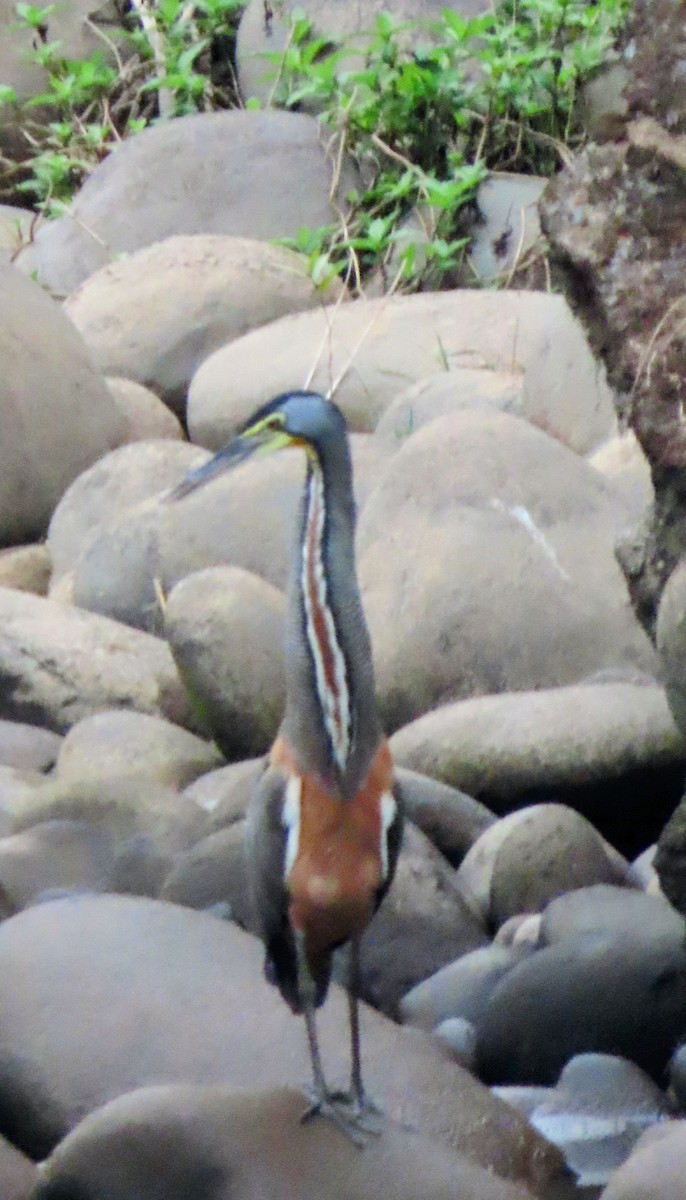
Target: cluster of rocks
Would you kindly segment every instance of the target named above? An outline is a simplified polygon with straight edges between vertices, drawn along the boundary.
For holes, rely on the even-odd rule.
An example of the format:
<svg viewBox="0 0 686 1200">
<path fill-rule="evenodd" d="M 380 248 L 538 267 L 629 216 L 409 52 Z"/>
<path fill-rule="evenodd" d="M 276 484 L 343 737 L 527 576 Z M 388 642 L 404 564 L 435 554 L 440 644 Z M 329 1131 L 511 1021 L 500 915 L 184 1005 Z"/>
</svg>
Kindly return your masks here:
<svg viewBox="0 0 686 1200">
<path fill-rule="evenodd" d="M 639 545 L 655 502 L 650 468 L 634 434 L 623 429 L 604 373 L 563 296 L 531 290 L 465 291 L 352 301 L 314 288 L 304 259 L 270 240 L 329 222 L 356 177 L 354 163 L 332 164 L 313 116 L 267 110 L 190 116 L 131 137 L 95 171 L 64 218 L 41 226 L 22 250 L 10 239 L 17 214 L 0 214 L 0 402 L 0 1034 L 0 1193 L 9 1200 L 122 1200 L 294 1196 L 557 1200 L 603 1195 L 604 1200 L 652 1200 L 677 1194 L 686 1164 L 686 890 L 684 810 L 677 809 L 686 761 L 686 568 L 676 567 L 655 610 L 655 644 L 636 614 L 615 547 Z M 246 894 L 243 848 L 246 803 L 283 711 L 283 596 L 303 469 L 296 454 L 252 463 L 178 505 L 166 502 L 168 490 L 226 440 L 260 402 L 303 384 L 334 394 L 350 426 L 358 509 L 358 570 L 374 648 L 378 695 L 409 817 L 395 884 L 364 939 L 361 976 L 365 1082 L 387 1112 L 385 1134 L 361 1153 L 324 1122 L 300 1126 L 298 1085 L 309 1072 L 303 1029 L 262 976 L 262 956 Z M 320 1018 L 329 1076 L 343 1085 L 348 1070 L 345 996 L 336 984 Z M 244 81 L 282 19 L 256 0 L 247 6 L 238 47 Z"/>
</svg>

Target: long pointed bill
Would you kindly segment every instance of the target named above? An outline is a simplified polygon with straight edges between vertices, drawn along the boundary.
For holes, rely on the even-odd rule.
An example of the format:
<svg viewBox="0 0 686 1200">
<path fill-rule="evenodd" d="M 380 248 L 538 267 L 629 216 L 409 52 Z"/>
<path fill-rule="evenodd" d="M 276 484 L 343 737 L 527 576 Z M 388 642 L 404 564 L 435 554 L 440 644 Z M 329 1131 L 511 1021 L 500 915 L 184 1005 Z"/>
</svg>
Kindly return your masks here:
<svg viewBox="0 0 686 1200">
<path fill-rule="evenodd" d="M 261 429 L 240 434 L 206 463 L 192 471 L 174 488 L 164 498 L 169 502 L 176 501 L 204 486 L 213 479 L 230 470 L 254 455 L 270 453 L 290 444 L 292 440 L 284 432 Z"/>
</svg>

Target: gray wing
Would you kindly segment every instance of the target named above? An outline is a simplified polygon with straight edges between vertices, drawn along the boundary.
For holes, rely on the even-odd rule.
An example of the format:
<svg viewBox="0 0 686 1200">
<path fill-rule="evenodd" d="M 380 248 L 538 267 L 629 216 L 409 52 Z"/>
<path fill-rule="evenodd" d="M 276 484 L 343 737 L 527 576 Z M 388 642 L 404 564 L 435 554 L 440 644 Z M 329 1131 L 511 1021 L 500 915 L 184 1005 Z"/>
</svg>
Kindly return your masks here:
<svg viewBox="0 0 686 1200">
<path fill-rule="evenodd" d="M 257 927 L 266 943 L 271 934 L 279 929 L 287 911 L 288 899 L 284 879 L 286 831 L 281 818 L 286 785 L 284 773 L 267 765 L 262 775 L 258 778 L 247 810 L 245 843 L 248 880 Z"/>
<path fill-rule="evenodd" d="M 288 920 L 288 894 L 284 880 L 285 849 L 287 836 L 282 817 L 286 785 L 285 774 L 267 765 L 265 772 L 257 781 L 247 813 L 246 832 L 246 856 L 247 874 L 256 924 L 266 948 L 265 972 L 269 981 L 278 987 L 284 998 L 295 1012 L 300 1011 L 297 981 L 297 963 L 293 933 Z"/>
</svg>

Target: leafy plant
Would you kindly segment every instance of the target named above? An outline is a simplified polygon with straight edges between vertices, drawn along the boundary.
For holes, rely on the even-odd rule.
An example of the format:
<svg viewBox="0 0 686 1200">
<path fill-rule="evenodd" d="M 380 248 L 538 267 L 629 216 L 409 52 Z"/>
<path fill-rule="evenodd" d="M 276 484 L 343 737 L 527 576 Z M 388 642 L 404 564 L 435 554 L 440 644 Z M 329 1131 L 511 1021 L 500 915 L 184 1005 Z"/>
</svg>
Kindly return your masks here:
<svg viewBox="0 0 686 1200">
<path fill-rule="evenodd" d="M 115 42 L 107 38 L 109 55 L 99 51 L 83 61 L 65 58 L 59 43 L 47 40 L 46 31 L 53 6 L 41 7 L 21 3 L 16 6 L 18 24 L 34 34 L 33 60 L 47 72 L 47 91 L 27 103 L 22 111 L 22 132 L 31 152 L 23 162 L 10 164 L 6 176 L 12 192 L 26 192 L 47 215 L 57 215 L 96 164 L 124 138 L 163 116 L 175 116 L 239 103 L 231 60 L 237 22 L 245 0 L 196 0 L 190 5 L 180 0 L 137 0 Z M 31 110 L 38 107 L 55 113 L 55 121 L 31 121 Z M 17 105 L 13 89 L 0 85 L 0 105 Z"/>
<path fill-rule="evenodd" d="M 315 107 L 339 139 L 339 148 L 356 154 L 370 185 L 352 200 L 339 225 L 311 236 L 311 268 L 317 277 L 343 273 L 360 287 L 372 266 L 381 271 L 386 287 L 434 287 L 454 277 L 469 239 L 470 212 L 476 189 L 489 169 L 552 174 L 568 147 L 578 144 L 582 136 L 574 111 L 578 83 L 607 59 L 628 12 L 628 0 L 507 0 L 496 10 L 470 20 L 445 9 L 440 23 L 401 23 L 382 13 L 367 40 L 362 63 L 350 66 L 350 51 L 315 38 L 309 20 L 295 13 L 285 51 L 275 64 L 275 98 L 288 108 Z M 406 222 L 411 212 L 421 228 L 414 237 Z M 304 233 L 296 243 L 308 245 Z"/>
<path fill-rule="evenodd" d="M 631 0 L 502 0 L 496 9 L 470 20 L 448 9 L 436 23 L 400 22 L 385 13 L 378 16 L 363 45 L 339 45 L 317 35 L 305 14 L 294 11 L 285 51 L 273 57 L 272 102 L 293 109 L 316 111 L 330 135 L 335 164 L 347 153 L 357 157 L 364 183 L 329 227 L 302 232 L 288 243 L 308 255 L 313 279 L 320 285 L 340 274 L 360 292 L 372 275 L 384 289 L 433 288 L 460 278 L 477 187 L 490 169 L 550 174 L 583 136 L 575 115 L 578 85 L 611 55 Z M 24 109 L 22 131 L 32 151 L 27 163 L 14 165 L 8 174 L 11 188 L 27 191 L 49 216 L 60 210 L 93 167 L 124 137 L 159 119 L 241 104 L 232 66 L 236 28 L 245 0 L 132 0 L 118 42 L 107 39 L 109 51 L 79 62 L 64 58 L 60 45 L 46 39 L 51 8 L 18 3 L 18 21 L 34 35 L 34 58 L 47 71 L 47 91 Z M 39 104 L 55 114 L 50 124 L 30 121 L 30 108 Z M 17 104 L 12 89 L 0 84 L 0 106 Z"/>
</svg>

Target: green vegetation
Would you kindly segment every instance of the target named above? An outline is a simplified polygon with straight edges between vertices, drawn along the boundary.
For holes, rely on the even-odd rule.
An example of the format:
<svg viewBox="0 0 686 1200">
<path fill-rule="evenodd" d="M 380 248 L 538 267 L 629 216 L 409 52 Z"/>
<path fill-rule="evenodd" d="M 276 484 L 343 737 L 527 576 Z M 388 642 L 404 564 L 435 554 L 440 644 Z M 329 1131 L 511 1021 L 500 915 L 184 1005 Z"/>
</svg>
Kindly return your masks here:
<svg viewBox="0 0 686 1200">
<path fill-rule="evenodd" d="M 295 12 L 285 52 L 271 58 L 274 104 L 318 113 L 330 131 L 333 154 L 352 153 L 358 160 L 365 185 L 328 229 L 306 230 L 288 243 L 308 255 L 313 276 L 320 285 L 338 273 L 359 289 L 372 269 L 378 270 L 387 288 L 437 287 L 454 277 L 468 240 L 470 203 L 488 169 L 550 174 L 583 137 L 576 113 L 578 85 L 611 56 L 628 11 L 628 0 L 505 0 L 497 10 L 469 21 L 446 9 L 439 22 L 419 26 L 381 15 L 362 45 L 343 47 L 317 37 L 307 17 Z M 57 44 L 43 41 L 34 53 L 49 75 L 49 91 L 32 103 L 50 106 L 56 117 L 47 127 L 25 120 L 24 131 L 34 151 L 27 164 L 15 167 L 15 188 L 29 192 L 49 215 L 60 209 L 88 173 L 119 139 L 159 119 L 241 104 L 232 68 L 235 32 L 244 0 L 156 0 L 134 0 L 118 45 L 112 44 L 109 60 L 99 53 L 83 63 L 64 60 Z M 18 4 L 18 20 L 39 33 L 50 10 Z M 9 90 L 0 88 L 0 104 L 14 103 Z"/>
<path fill-rule="evenodd" d="M 33 34 L 35 62 L 47 70 L 49 89 L 22 108 L 21 128 L 32 153 L 26 162 L 5 165 L 5 193 L 25 193 L 49 216 L 57 216 L 87 176 L 122 138 L 137 132 L 157 120 L 221 108 L 234 107 L 240 103 L 232 63 L 236 29 L 245 0 L 155 0 L 154 5 L 139 0 L 124 19 L 122 28 L 115 37 L 102 34 L 106 47 L 82 62 L 65 58 L 59 43 L 46 40 L 47 21 L 54 8 L 17 3 L 17 21 Z M 0 104 L 16 105 L 16 96 L 0 82 Z M 55 117 L 49 122 L 31 120 L 31 111 L 47 108 Z"/>
</svg>

